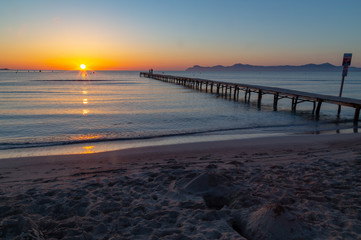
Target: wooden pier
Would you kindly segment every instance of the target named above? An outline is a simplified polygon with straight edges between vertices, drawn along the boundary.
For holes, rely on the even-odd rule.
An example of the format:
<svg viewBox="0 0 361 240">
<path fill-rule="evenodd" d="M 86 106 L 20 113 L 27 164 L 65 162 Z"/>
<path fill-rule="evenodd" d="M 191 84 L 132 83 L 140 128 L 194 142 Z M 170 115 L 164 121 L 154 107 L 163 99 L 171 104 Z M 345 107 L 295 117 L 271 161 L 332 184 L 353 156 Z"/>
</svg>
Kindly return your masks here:
<svg viewBox="0 0 361 240">
<path fill-rule="evenodd" d="M 355 108 L 354 119 L 354 124 L 357 126 L 359 119 L 361 104 L 361 100 L 357 99 L 318 94 L 281 88 L 254 85 L 224 82 L 202 79 L 197 78 L 183 77 L 159 74 L 154 74 L 146 72 L 141 72 L 140 76 L 185 86 L 189 88 L 195 89 L 224 96 L 224 97 L 238 101 L 240 96 L 240 91 L 244 91 L 244 98 L 245 102 L 250 102 L 251 93 L 257 94 L 258 104 L 260 106 L 263 94 L 271 94 L 274 96 L 273 105 L 274 110 L 277 110 L 278 100 L 286 98 L 292 100 L 291 109 L 292 111 L 296 111 L 297 104 L 304 102 L 312 102 L 313 104 L 312 114 L 315 114 L 316 119 L 319 119 L 320 112 L 322 103 L 328 103 Z"/>
</svg>

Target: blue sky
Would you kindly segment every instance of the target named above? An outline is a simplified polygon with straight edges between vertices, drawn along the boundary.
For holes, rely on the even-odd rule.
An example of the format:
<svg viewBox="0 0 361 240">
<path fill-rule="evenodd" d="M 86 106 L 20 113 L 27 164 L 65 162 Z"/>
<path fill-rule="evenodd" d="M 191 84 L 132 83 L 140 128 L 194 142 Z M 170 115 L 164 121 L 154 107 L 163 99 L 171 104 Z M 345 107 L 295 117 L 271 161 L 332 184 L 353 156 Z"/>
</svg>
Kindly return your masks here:
<svg viewBox="0 0 361 240">
<path fill-rule="evenodd" d="M 231 65 L 235 63 L 245 63 L 257 65 L 281 65 L 290 64 L 295 65 L 330 62 L 336 65 L 341 65 L 343 53 L 348 52 L 353 53 L 352 66 L 361 67 L 361 0 L 343 1 L 295 1 L 291 0 L 285 1 L 246 0 L 232 1 L 163 1 L 35 1 L 6 0 L 2 2 L 0 13 L 0 52 L 6 53 L 0 56 L 0 68 L 6 65 L 32 66 L 57 67 L 61 61 L 69 62 L 81 59 L 109 69 L 141 69 L 150 66 L 159 69 L 169 69 L 180 70 L 193 65 Z"/>
</svg>

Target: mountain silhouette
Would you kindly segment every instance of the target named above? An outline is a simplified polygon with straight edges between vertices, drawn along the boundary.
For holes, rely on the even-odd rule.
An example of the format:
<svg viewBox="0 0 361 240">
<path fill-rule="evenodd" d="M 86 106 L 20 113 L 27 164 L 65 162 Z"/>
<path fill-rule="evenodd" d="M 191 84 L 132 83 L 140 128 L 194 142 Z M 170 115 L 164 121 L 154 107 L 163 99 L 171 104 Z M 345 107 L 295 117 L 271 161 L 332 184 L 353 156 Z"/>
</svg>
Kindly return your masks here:
<svg viewBox="0 0 361 240">
<path fill-rule="evenodd" d="M 269 66 L 263 66 L 244 64 L 238 63 L 231 66 L 226 66 L 218 65 L 209 67 L 205 66 L 194 65 L 194 66 L 186 69 L 186 71 L 342 71 L 343 66 L 336 66 L 329 63 L 317 64 L 308 64 L 296 66 L 291 65 Z M 349 67 L 349 71 L 361 71 L 361 68 Z"/>
</svg>

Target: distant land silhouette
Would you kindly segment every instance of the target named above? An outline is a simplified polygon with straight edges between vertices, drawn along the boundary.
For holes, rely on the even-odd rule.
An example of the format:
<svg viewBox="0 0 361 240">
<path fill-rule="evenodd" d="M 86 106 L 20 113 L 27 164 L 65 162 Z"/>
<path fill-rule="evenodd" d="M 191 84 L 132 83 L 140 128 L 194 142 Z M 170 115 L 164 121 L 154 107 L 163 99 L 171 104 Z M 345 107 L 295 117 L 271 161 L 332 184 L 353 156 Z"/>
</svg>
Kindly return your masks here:
<svg viewBox="0 0 361 240">
<path fill-rule="evenodd" d="M 10 70 L 7 68 L 1 68 L 0 70 Z"/>
<path fill-rule="evenodd" d="M 238 63 L 231 66 L 225 66 L 219 65 L 208 67 L 196 65 L 192 67 L 186 69 L 186 71 L 338 71 L 342 72 L 342 66 L 336 66 L 329 63 L 317 64 L 309 64 L 297 66 L 290 65 L 272 66 L 262 66 L 243 64 Z M 361 71 L 361 68 L 353 67 L 349 67 L 349 71 Z"/>
</svg>

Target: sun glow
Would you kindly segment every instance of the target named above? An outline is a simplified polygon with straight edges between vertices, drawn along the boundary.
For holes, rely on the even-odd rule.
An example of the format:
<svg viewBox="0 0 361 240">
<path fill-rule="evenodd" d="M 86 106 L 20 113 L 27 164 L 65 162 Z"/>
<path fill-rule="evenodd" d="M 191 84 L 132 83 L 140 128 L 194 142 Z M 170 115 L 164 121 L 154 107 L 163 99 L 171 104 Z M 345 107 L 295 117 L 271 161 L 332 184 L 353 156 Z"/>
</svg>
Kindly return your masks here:
<svg viewBox="0 0 361 240">
<path fill-rule="evenodd" d="M 82 70 L 85 70 L 86 66 L 85 64 L 81 64 L 80 67 Z"/>
<path fill-rule="evenodd" d="M 81 148 L 85 149 L 84 150 L 83 154 L 95 153 L 94 148 L 94 146 L 86 146 Z"/>
</svg>

